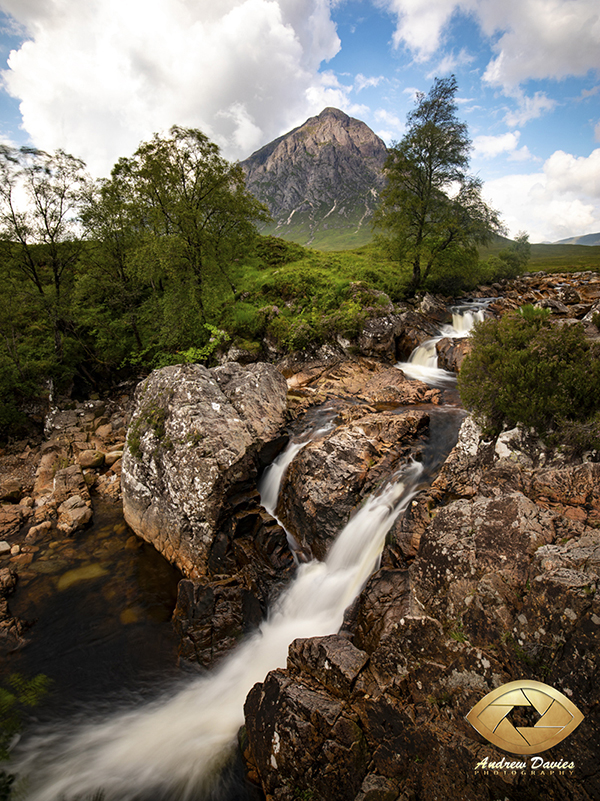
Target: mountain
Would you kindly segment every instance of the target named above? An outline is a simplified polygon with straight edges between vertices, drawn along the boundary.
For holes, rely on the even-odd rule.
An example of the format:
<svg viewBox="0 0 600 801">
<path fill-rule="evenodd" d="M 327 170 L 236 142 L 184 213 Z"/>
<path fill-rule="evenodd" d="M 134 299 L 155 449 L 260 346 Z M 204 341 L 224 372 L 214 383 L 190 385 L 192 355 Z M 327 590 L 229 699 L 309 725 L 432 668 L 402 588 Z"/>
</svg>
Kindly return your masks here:
<svg viewBox="0 0 600 801">
<path fill-rule="evenodd" d="M 323 250 L 358 247 L 372 238 L 370 223 L 380 192 L 384 185 L 383 168 L 387 155 L 386 145 L 366 124 L 334 108 L 326 108 L 317 116 L 309 118 L 304 124 L 259 149 L 241 164 L 246 174 L 247 186 L 256 197 L 267 205 L 275 222 L 265 227 L 262 231 Z"/>
<path fill-rule="evenodd" d="M 573 245 L 596 246 L 600 246 L 600 233 L 595 233 L 581 236 L 573 237 L 561 240 L 553 243 L 559 245 Z"/>
</svg>

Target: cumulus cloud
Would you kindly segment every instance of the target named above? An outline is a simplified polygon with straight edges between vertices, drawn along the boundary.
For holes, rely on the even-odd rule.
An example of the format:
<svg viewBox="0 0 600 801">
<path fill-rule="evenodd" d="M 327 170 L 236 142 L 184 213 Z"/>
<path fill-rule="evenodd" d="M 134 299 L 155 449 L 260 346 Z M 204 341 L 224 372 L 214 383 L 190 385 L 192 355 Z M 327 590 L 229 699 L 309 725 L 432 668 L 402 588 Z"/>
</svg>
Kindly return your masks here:
<svg viewBox="0 0 600 801">
<path fill-rule="evenodd" d="M 543 171 L 527 175 L 510 175 L 488 182 L 484 186 L 484 198 L 500 211 L 506 224 L 513 234 L 522 229 L 528 230 L 532 242 L 554 241 L 573 236 L 600 231 L 600 149 L 596 149 L 587 157 L 576 157 L 562 151 L 555 152 L 544 164 Z"/>
<path fill-rule="evenodd" d="M 489 159 L 497 157 L 504 154 L 508 155 L 509 159 L 517 161 L 524 160 L 531 158 L 531 154 L 526 146 L 519 148 L 520 130 L 499 135 L 481 135 L 474 138 L 473 143 L 473 156 L 485 159 Z"/>
<path fill-rule="evenodd" d="M 484 77 L 489 84 L 509 90 L 530 79 L 554 78 L 560 79 L 570 75 L 584 75 L 599 66 L 598 54 L 600 47 L 600 18 L 597 0 L 509 0 L 502 2 L 495 0 L 377 0 L 379 5 L 397 16 L 397 25 L 393 40 L 396 46 L 404 45 L 411 50 L 416 61 L 428 61 L 444 43 L 444 32 L 453 15 L 459 12 L 472 16 L 478 21 L 482 31 L 493 43 L 494 56 L 487 66 Z"/>
<path fill-rule="evenodd" d="M 23 125 L 36 146 L 48 149 L 62 147 L 85 159 L 93 173 L 106 174 L 118 156 L 131 154 L 140 141 L 175 124 L 199 127 L 221 146 L 227 158 L 243 158 L 258 147 L 331 104 L 348 108 L 350 87 L 343 87 L 331 73 L 320 74 L 319 67 L 337 53 L 341 45 L 330 15 L 330 0 L 181 0 L 97 0 L 92 4 L 75 0 L 0 0 L 0 6 L 26 30 L 29 40 L 11 54 L 3 79 L 8 92 L 20 100 Z"/>
</svg>

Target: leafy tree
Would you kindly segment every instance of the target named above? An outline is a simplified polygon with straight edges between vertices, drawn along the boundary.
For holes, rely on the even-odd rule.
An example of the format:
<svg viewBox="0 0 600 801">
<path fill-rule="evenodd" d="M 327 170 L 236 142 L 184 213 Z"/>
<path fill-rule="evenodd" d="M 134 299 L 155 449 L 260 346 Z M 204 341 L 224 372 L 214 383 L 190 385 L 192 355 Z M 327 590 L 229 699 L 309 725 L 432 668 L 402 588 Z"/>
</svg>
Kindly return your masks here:
<svg viewBox="0 0 600 801">
<path fill-rule="evenodd" d="M 505 315 L 499 320 L 490 319 L 476 325 L 473 334 L 473 349 L 462 365 L 458 383 L 462 401 L 484 425 L 490 435 L 497 435 L 505 425 L 511 427 L 519 423 L 532 428 L 549 444 L 565 443 L 578 450 L 600 447 L 598 420 L 600 413 L 600 362 L 598 351 L 586 338 L 581 324 L 566 326 L 551 325 L 546 309 L 524 306 L 518 313 Z"/>
<path fill-rule="evenodd" d="M 391 148 L 385 167 L 388 180 L 373 224 L 383 232 L 383 238 L 396 259 L 412 266 L 412 290 L 418 289 L 436 266 L 443 270 L 445 263 L 455 264 L 462 253 L 469 261 L 476 257 L 476 245 L 484 243 L 501 227 L 497 213 L 485 204 L 481 196 L 482 181 L 468 173 L 470 143 L 466 124 L 457 120 L 455 96 L 457 85 L 455 77 L 436 79 L 428 95 L 418 93 L 415 108 L 408 116 L 408 129 L 402 140 Z"/>
<path fill-rule="evenodd" d="M 72 286 L 75 268 L 83 244 L 78 229 L 78 214 L 83 190 L 87 183 L 84 163 L 61 150 L 52 155 L 32 148 L 17 149 L 2 145 L 0 149 L 0 233 L 4 248 L 3 266 L 5 275 L 29 288 L 41 304 L 51 331 L 56 362 L 60 365 L 64 360 L 64 337 L 68 324 L 68 295 Z"/>
<path fill-rule="evenodd" d="M 121 159 L 113 170 L 112 179 L 127 185 L 140 230 L 149 235 L 146 241 L 145 263 L 167 276 L 184 278 L 188 290 L 195 286 L 196 300 L 203 322 L 206 316 L 205 301 L 207 278 L 215 269 L 228 278 L 227 264 L 240 256 L 256 236 L 255 222 L 268 219 L 267 211 L 246 189 L 243 171 L 238 164 L 231 164 L 221 157 L 218 147 L 197 129 L 174 126 L 166 136 L 155 135 L 149 142 L 142 143 L 132 158 Z"/>
</svg>

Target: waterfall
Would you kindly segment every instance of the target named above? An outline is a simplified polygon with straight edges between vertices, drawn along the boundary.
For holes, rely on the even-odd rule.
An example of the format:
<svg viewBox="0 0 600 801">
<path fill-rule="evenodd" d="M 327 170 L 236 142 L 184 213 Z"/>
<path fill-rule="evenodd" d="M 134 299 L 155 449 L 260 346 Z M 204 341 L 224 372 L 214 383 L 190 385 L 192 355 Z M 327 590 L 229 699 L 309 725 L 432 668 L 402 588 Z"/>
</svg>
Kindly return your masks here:
<svg viewBox="0 0 600 801">
<path fill-rule="evenodd" d="M 83 801 L 101 790 L 103 801 L 133 801 L 148 797 L 184 801 L 207 793 L 235 749 L 236 735 L 244 720 L 243 703 L 253 684 L 263 681 L 268 671 L 285 666 L 289 644 L 296 638 L 328 635 L 338 631 L 346 608 L 352 603 L 377 565 L 387 532 L 416 492 L 424 466 L 412 462 L 379 493 L 370 497 L 342 530 L 323 562 L 314 561 L 301 565 L 294 580 L 278 600 L 257 632 L 235 649 L 213 673 L 196 679 L 152 702 L 74 727 L 67 722 L 34 736 L 20 750 L 9 768 L 19 776 L 16 787 L 19 797 L 35 801 Z"/>
<path fill-rule="evenodd" d="M 489 301 L 474 301 L 452 308 L 452 324 L 445 324 L 440 327 L 440 334 L 428 340 L 413 350 L 407 362 L 400 362 L 395 365 L 409 378 L 422 381 L 430 386 L 442 388 L 452 386 L 456 380 L 456 374 L 438 367 L 437 344 L 442 338 L 450 338 L 454 339 L 467 337 L 470 333 L 475 322 L 484 320 L 484 309 Z"/>
</svg>

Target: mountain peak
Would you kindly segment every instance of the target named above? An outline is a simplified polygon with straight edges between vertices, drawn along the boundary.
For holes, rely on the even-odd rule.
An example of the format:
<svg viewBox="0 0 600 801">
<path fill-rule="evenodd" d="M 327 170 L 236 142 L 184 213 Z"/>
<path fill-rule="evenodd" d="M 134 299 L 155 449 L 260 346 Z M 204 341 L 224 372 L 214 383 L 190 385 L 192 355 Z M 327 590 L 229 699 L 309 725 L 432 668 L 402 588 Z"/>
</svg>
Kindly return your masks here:
<svg viewBox="0 0 600 801">
<path fill-rule="evenodd" d="M 308 245 L 318 246 L 324 239 L 348 242 L 350 246 L 357 246 L 370 239 L 369 221 L 377 201 L 378 194 L 384 184 L 383 169 L 387 154 L 385 145 L 364 122 L 349 116 L 337 108 L 327 107 L 318 115 L 310 118 L 303 124 L 255 152 L 240 164 L 246 173 L 247 186 L 269 209 L 276 223 L 266 228 L 267 232 Z"/>
</svg>

